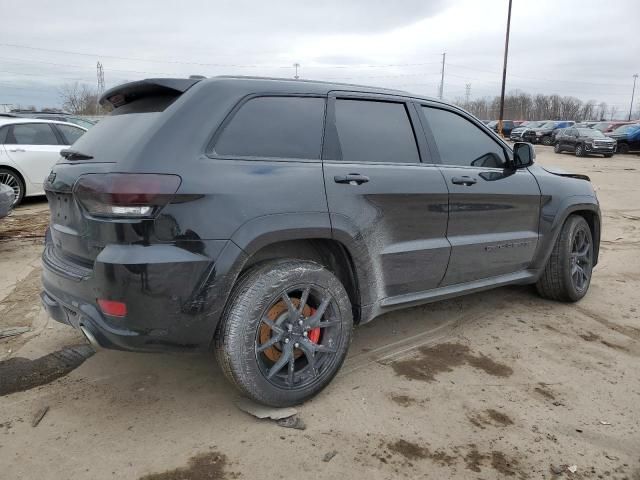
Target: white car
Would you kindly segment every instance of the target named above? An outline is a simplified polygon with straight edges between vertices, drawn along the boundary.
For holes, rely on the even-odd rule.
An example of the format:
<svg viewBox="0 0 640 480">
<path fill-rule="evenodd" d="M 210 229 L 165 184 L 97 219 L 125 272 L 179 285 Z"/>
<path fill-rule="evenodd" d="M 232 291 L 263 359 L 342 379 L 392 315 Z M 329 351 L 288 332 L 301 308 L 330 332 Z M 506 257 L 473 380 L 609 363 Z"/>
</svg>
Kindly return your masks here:
<svg viewBox="0 0 640 480">
<path fill-rule="evenodd" d="M 44 195 L 43 183 L 53 166 L 60 157 L 60 151 L 68 147 L 86 132 L 85 128 L 70 123 L 38 119 L 5 117 L 0 117 L 0 184 L 6 184 L 13 189 L 15 197 L 13 206 L 18 205 L 25 196 Z"/>
</svg>

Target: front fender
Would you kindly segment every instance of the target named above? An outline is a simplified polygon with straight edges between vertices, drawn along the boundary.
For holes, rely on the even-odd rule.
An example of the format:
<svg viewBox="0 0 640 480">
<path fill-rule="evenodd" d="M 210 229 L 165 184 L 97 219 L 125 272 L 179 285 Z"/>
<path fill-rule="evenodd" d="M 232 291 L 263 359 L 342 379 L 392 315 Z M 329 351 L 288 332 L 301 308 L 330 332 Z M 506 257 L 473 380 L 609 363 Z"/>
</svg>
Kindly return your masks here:
<svg viewBox="0 0 640 480">
<path fill-rule="evenodd" d="M 538 269 L 542 272 L 550 256 L 554 246 L 565 222 L 569 216 L 577 212 L 590 212 L 593 216 L 594 223 L 592 232 L 594 244 L 594 267 L 598 260 L 601 231 L 601 216 L 598 202 L 595 197 L 588 195 L 575 195 L 564 198 L 558 203 L 554 205 L 552 199 L 547 198 L 547 204 L 542 207 L 540 226 L 540 240 L 534 260 L 531 266 L 532 269 Z"/>
</svg>

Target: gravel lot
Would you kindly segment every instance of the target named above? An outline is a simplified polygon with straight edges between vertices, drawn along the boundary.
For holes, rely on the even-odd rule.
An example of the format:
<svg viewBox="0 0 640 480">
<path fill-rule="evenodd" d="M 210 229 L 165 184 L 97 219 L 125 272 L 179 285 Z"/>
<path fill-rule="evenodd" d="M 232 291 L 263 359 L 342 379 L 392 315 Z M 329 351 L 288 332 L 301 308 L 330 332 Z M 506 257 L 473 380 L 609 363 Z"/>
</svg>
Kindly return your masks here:
<svg viewBox="0 0 640 480">
<path fill-rule="evenodd" d="M 43 368 L 41 377 L 29 379 L 30 389 L 0 395 L 0 477 L 7 479 L 135 479 L 298 478 L 305 471 L 313 478 L 387 479 L 396 478 L 595 478 L 640 480 L 640 188 L 640 156 L 582 158 L 554 154 L 550 148 L 538 147 L 538 162 L 591 176 L 603 208 L 603 236 L 600 265 L 595 270 L 590 292 L 579 304 L 569 305 L 542 300 L 528 287 L 510 287 L 390 314 L 356 330 L 351 352 L 341 373 L 320 396 L 297 409 L 307 430 L 285 429 L 268 420 L 259 420 L 235 408 L 236 393 L 227 386 L 211 355 L 161 355 L 101 351 L 87 359 L 79 349 L 62 350 L 85 343 L 79 334 L 46 318 L 39 305 L 39 258 L 47 213 L 45 200 L 30 201 L 0 223 L 0 328 L 27 326 L 30 332 L 0 340 L 0 390 L 7 390 L 11 373 L 35 360 Z M 50 407 L 36 428 L 31 424 L 43 407 Z"/>
</svg>

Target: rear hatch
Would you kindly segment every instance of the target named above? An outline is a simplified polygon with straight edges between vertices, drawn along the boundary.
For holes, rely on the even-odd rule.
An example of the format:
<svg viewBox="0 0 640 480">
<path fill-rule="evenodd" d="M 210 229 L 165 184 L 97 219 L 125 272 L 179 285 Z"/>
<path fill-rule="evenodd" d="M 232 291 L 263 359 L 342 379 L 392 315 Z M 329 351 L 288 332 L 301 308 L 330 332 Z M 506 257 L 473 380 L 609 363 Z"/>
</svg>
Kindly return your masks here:
<svg viewBox="0 0 640 480">
<path fill-rule="evenodd" d="M 169 190 L 176 191 L 179 185 L 179 177 L 135 173 L 135 162 L 139 152 L 152 137 L 163 120 L 164 111 L 199 79 L 151 79 L 122 85 L 106 92 L 100 101 L 103 106 L 114 108 L 112 112 L 86 133 L 68 150 L 54 167 L 44 185 L 51 213 L 51 221 L 44 258 L 50 267 L 81 275 L 84 269 L 90 269 L 95 259 L 107 243 L 133 243 L 145 240 L 145 222 L 153 222 L 153 212 L 160 202 L 166 201 Z"/>
</svg>

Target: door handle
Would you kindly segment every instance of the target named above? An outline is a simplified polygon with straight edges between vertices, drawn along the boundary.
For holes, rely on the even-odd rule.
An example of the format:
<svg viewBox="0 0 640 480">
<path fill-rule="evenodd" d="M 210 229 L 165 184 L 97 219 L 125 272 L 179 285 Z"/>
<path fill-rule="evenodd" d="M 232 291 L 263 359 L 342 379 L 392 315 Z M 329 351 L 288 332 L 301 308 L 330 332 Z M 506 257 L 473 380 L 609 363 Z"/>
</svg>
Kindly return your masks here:
<svg viewBox="0 0 640 480">
<path fill-rule="evenodd" d="M 470 186 L 478 182 L 475 178 L 468 176 L 462 176 L 460 177 L 452 177 L 451 182 L 456 185 L 459 185 Z"/>
<path fill-rule="evenodd" d="M 26 150 L 24 149 L 19 148 L 15 149 L 9 149 L 10 152 L 26 152 Z"/>
<path fill-rule="evenodd" d="M 343 176 L 334 176 L 335 183 L 341 184 L 360 185 L 369 182 L 370 179 L 367 176 L 355 173 L 351 173 Z"/>
</svg>

